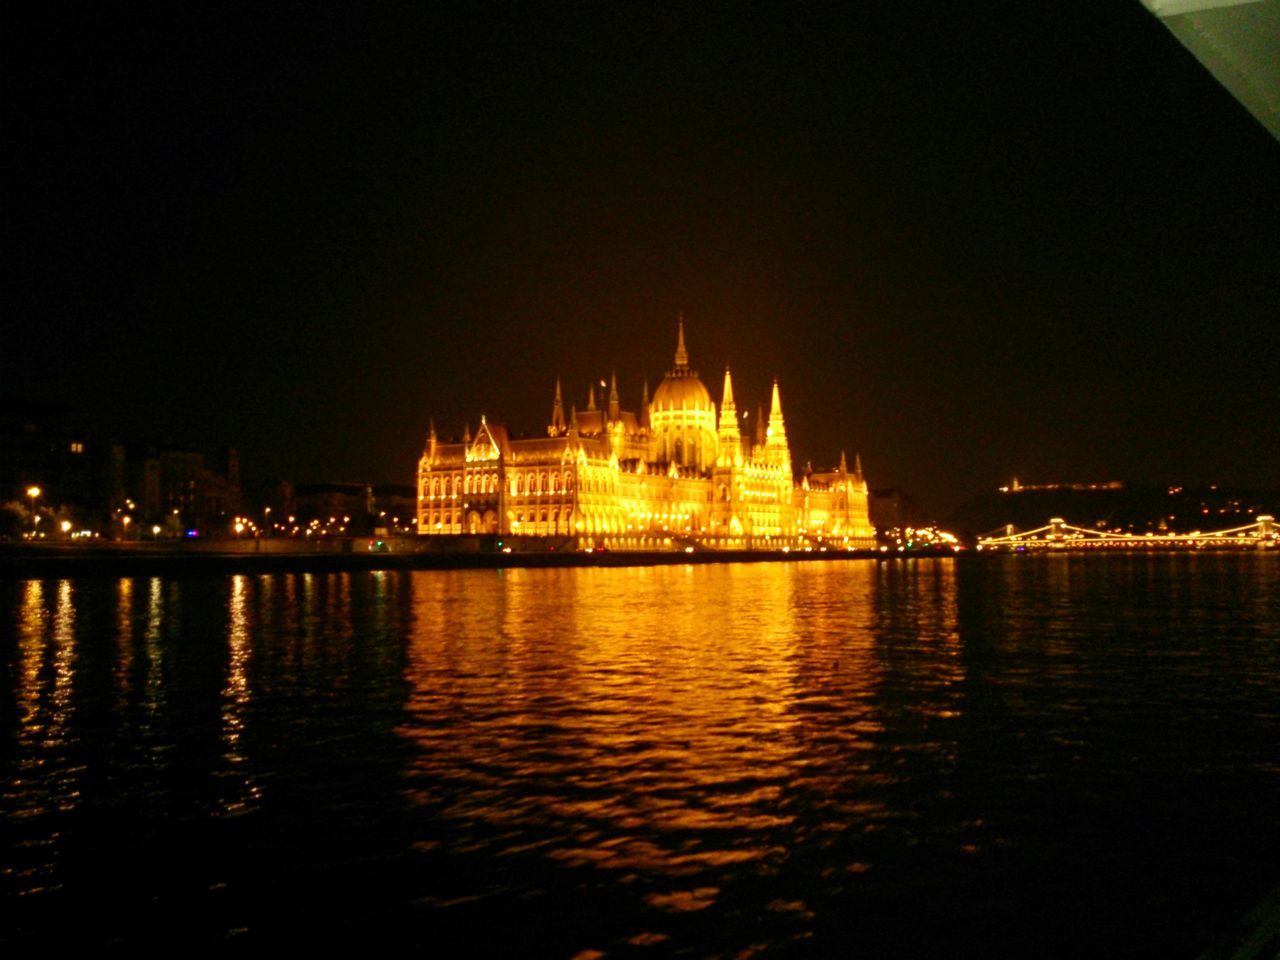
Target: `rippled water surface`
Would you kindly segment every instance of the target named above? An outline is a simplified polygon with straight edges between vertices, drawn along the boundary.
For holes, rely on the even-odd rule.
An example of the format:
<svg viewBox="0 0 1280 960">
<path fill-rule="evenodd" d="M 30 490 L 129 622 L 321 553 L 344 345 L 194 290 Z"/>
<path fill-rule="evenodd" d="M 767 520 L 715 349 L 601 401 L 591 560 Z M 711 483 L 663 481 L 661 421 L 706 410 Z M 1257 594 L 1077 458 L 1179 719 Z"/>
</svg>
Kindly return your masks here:
<svg viewBox="0 0 1280 960">
<path fill-rule="evenodd" d="M 1197 956 L 1280 876 L 1280 556 L 1160 555 L 726 565 L 646 568 L 52 579 L 0 582 L 3 647 L 3 941 L 30 953 L 61 941 L 219 947 L 404 944 L 438 955 L 597 956 Z"/>
</svg>

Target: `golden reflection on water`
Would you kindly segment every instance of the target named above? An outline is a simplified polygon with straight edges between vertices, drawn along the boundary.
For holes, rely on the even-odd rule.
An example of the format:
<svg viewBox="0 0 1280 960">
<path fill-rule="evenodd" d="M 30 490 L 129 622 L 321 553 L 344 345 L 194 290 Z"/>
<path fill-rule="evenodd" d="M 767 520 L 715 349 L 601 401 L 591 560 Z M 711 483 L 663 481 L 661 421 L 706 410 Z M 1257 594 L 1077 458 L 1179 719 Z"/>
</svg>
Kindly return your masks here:
<svg viewBox="0 0 1280 960">
<path fill-rule="evenodd" d="M 937 661 L 934 682 L 944 687 L 960 679 L 954 564 L 948 561 L 886 576 L 882 564 L 852 561 L 820 564 L 777 564 L 414 574 L 413 613 L 407 675 L 411 691 L 402 733 L 419 747 L 410 776 L 411 799 L 459 825 L 453 841 L 460 850 L 493 847 L 507 853 L 537 849 L 565 864 L 680 877 L 731 864 L 747 864 L 764 874 L 775 868 L 797 838 L 822 844 L 826 833 L 888 815 L 882 803 L 858 798 L 849 781 L 875 776 L 870 739 L 884 732 L 876 697 L 894 655 L 880 641 L 893 608 L 905 605 Z M 671 910 L 700 909 L 715 899 L 704 887 L 656 893 L 652 905 Z M 824 818 L 812 824 L 795 822 L 796 798 L 813 797 Z M 536 838 L 518 828 L 537 823 Z"/>
<path fill-rule="evenodd" d="M 131 686 L 131 672 L 133 665 L 133 645 L 134 623 L 133 598 L 134 580 L 129 577 L 121 577 L 116 586 L 116 641 L 117 653 L 114 668 L 115 681 L 123 699 L 127 701 Z"/>
<path fill-rule="evenodd" d="M 250 772 L 248 758 L 242 740 L 246 730 L 246 717 L 251 698 L 249 664 L 252 651 L 252 637 L 256 615 L 251 578 L 245 575 L 233 575 L 230 580 L 227 636 L 229 653 L 225 683 L 221 693 L 221 735 L 223 746 L 223 758 L 230 794 L 221 799 L 220 809 L 223 814 L 242 814 L 261 798 L 261 792 Z"/>
<path fill-rule="evenodd" d="M 234 575 L 231 580 L 228 632 L 229 658 L 226 682 L 222 692 L 222 719 L 223 739 L 226 745 L 226 759 L 231 763 L 242 763 L 244 758 L 239 754 L 239 741 L 244 728 L 244 709 L 249 699 L 247 671 L 250 639 L 249 583 L 246 575 Z"/>
<path fill-rule="evenodd" d="M 856 561 L 606 569 L 359 573 L 26 581 L 12 586 L 13 754 L 5 783 L 20 860 L 7 876 L 23 895 L 83 887 L 90 862 L 117 863 L 121 848 L 151 859 L 143 897 L 163 897 L 173 863 L 154 851 L 176 837 L 213 847 L 229 836 L 229 860 L 268 837 L 273 867 L 295 878 L 319 865 L 398 888 L 415 906 L 542 901 L 567 916 L 579 891 L 606 891 L 613 920 L 580 926 L 584 950 L 665 943 L 692 952 L 689 916 L 728 930 L 742 916 L 765 918 L 759 943 L 812 934 L 868 889 L 894 903 L 894 883 L 999 849 L 1029 876 L 1045 837 L 1062 836 L 1054 778 L 1089 766 L 1096 785 L 1135 765 L 1170 776 L 1193 763 L 1199 776 L 1275 770 L 1257 738 L 1274 727 L 1276 568 L 1256 559 L 1189 556 Z M 115 844 L 116 821 L 102 811 L 124 811 L 126 827 L 155 836 Z M 297 825 L 293 837 L 269 837 L 279 824 Z M 222 865 L 199 882 L 223 883 Z M 363 862 L 367 838 L 383 846 Z M 424 857 L 401 871 L 406 850 Z"/>
<path fill-rule="evenodd" d="M 144 712 L 152 722 L 157 720 L 163 711 L 165 696 L 161 659 L 166 615 L 164 591 L 165 583 L 161 577 L 151 577 L 148 583 L 146 626 L 143 639 L 145 656 L 144 691 Z M 178 585 L 174 584 L 171 589 L 176 590 Z"/>
<path fill-rule="evenodd" d="M 29 580 L 24 585 L 19 616 L 18 639 L 18 664 L 15 672 L 19 679 L 19 686 L 16 697 L 18 714 L 21 719 L 21 733 L 28 738 L 32 735 L 39 706 L 41 663 L 46 650 L 45 633 L 44 584 L 37 580 Z"/>
<path fill-rule="evenodd" d="M 76 641 L 75 630 L 76 612 L 71 581 L 64 579 L 58 582 L 56 603 L 52 626 L 52 646 L 54 653 L 54 683 L 51 701 L 52 708 L 46 735 L 50 742 L 59 743 L 65 740 L 71 712 L 74 707 L 73 687 L 76 658 Z"/>
</svg>

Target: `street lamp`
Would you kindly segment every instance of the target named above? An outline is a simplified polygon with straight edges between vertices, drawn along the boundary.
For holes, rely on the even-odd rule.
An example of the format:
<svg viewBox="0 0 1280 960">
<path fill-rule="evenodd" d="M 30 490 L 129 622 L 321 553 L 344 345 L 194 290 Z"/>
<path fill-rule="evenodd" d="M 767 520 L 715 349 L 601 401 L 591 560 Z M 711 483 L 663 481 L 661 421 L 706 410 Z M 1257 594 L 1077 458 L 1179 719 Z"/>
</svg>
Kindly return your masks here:
<svg viewBox="0 0 1280 960">
<path fill-rule="evenodd" d="M 32 536 L 34 539 L 37 523 L 35 501 L 41 495 L 42 491 L 39 486 L 33 485 L 27 488 L 26 493 L 30 500 L 30 508 L 32 516 Z"/>
</svg>

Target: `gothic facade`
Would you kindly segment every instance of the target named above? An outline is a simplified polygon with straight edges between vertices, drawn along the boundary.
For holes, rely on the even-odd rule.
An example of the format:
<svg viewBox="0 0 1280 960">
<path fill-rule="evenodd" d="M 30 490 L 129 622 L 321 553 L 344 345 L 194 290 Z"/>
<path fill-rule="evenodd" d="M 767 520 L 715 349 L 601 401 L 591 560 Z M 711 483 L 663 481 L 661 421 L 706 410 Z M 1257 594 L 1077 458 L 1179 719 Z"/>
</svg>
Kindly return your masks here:
<svg viewBox="0 0 1280 960">
<path fill-rule="evenodd" d="M 758 417 L 754 436 L 741 431 L 730 372 L 726 369 L 720 410 L 689 363 L 681 320 L 673 366 L 649 399 L 646 386 L 639 412 L 622 411 L 615 378 L 598 406 L 593 387 L 585 410 L 566 413 L 558 380 L 546 436 L 523 440 L 482 416 L 474 436 L 468 427 L 461 443 L 440 442 L 432 426 L 417 469 L 418 529 L 422 535 L 498 535 L 560 538 L 568 549 L 594 547 L 614 549 L 775 549 L 823 546 L 864 549 L 874 546 L 874 530 L 868 518 L 867 488 L 858 459 L 851 471 L 842 452 L 838 467 L 827 472 L 804 471 L 798 481 L 794 476 L 778 385 L 775 379 L 768 418 Z"/>
</svg>

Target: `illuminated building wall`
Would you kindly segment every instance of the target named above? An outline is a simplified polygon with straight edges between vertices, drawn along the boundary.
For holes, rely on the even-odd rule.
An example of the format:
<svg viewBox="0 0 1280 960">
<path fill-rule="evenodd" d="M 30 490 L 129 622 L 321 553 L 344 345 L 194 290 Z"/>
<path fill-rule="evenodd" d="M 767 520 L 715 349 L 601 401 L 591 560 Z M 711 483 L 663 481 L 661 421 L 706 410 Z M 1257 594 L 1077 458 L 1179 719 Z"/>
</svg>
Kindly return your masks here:
<svg viewBox="0 0 1280 960">
<path fill-rule="evenodd" d="M 546 438 L 518 439 L 483 417 L 473 437 L 468 429 L 461 443 L 441 443 L 432 426 L 418 468 L 418 530 L 423 535 L 495 534 L 569 538 L 568 546 L 605 546 L 615 549 L 662 549 L 696 545 L 729 549 L 776 548 L 822 543 L 862 548 L 874 546 L 874 531 L 868 518 L 867 489 L 858 460 L 849 471 L 843 453 L 837 469 L 794 479 L 778 385 L 774 382 L 768 419 L 758 423 L 755 438 L 741 435 L 730 375 L 726 370 L 720 411 L 689 362 L 681 322 L 674 364 L 649 401 L 647 389 L 639 414 L 621 410 L 615 378 L 599 406 L 592 387 L 586 411 L 565 410 L 558 382 Z"/>
</svg>

